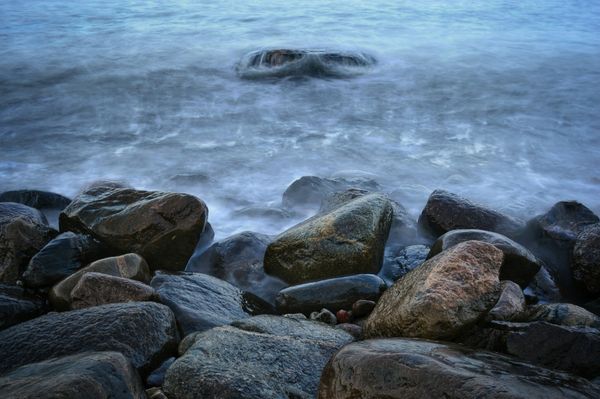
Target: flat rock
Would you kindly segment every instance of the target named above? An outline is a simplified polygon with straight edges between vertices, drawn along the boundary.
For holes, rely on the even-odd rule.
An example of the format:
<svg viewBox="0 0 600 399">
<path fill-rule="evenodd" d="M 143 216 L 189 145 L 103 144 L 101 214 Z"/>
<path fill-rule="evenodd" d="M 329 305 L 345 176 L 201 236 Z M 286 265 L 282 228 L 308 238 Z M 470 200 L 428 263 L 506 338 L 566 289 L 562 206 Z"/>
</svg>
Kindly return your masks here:
<svg viewBox="0 0 600 399">
<path fill-rule="evenodd" d="M 128 359 L 118 352 L 88 352 L 75 355 L 51 359 L 37 363 L 28 364 L 0 377 L 0 389 L 3 399 L 54 399 L 58 398 L 81 399 L 145 399 L 146 395 L 140 378 L 137 372 L 131 365 Z"/>
<path fill-rule="evenodd" d="M 282 279 L 291 284 L 295 284 L 322 279 L 360 273 L 377 273 L 381 267 L 385 243 L 391 225 L 393 210 L 390 201 L 384 196 L 377 194 L 370 194 L 351 201 L 328 213 L 311 218 L 282 233 L 268 246 L 264 261 L 265 271 Z"/>
<path fill-rule="evenodd" d="M 71 355 L 88 351 L 117 351 L 125 355 L 132 363 L 135 368 L 145 372 L 150 370 L 175 351 L 179 338 L 174 315 L 167 306 L 151 302 L 131 302 L 133 303 L 113 304 L 61 313 L 51 313 L 11 327 L 0 332 L 0 353 L 4 353 L 0 360 L 0 374 L 29 363 L 43 361 L 51 358 Z"/>
<path fill-rule="evenodd" d="M 503 355 L 481 351 L 474 351 L 461 346 L 425 341 L 398 338 L 361 341 L 345 346 L 333 356 L 323 371 L 319 389 L 318 399 L 359 398 L 413 399 L 432 398 L 475 398 L 504 399 L 591 398 L 600 396 L 600 387 L 584 379 L 560 372 L 534 366 Z"/>
<path fill-rule="evenodd" d="M 590 225 L 583 229 L 576 239 L 573 251 L 573 259 L 571 268 L 575 282 L 583 285 L 588 292 L 595 297 L 600 296 L 600 223 Z"/>
<path fill-rule="evenodd" d="M 341 277 L 302 284 L 286 288 L 279 292 L 276 299 L 276 307 L 279 313 L 283 314 L 288 313 L 300 313 L 309 314 L 314 311 L 318 311 L 323 308 L 335 312 L 341 309 L 351 309 L 354 302 L 363 299 L 377 301 L 386 287 L 385 282 L 378 276 L 371 274 L 360 274 L 357 275 Z"/>
<path fill-rule="evenodd" d="M 59 219 L 61 231 L 67 230 L 89 234 L 122 252 L 134 252 L 144 257 L 152 269 L 182 270 L 193 253 L 206 222 L 208 210 L 204 202 L 193 196 L 185 194 L 135 190 L 128 188 L 94 187 L 79 194 L 61 214 Z"/>
<path fill-rule="evenodd" d="M 468 241 L 459 244 L 430 259 L 400 279 L 382 295 L 364 327 L 364 332 L 367 337 L 392 336 L 400 336 L 436 339 L 451 339 L 483 317 L 496 303 L 500 294 L 499 272 L 503 259 L 503 253 L 493 245 L 477 241 Z"/>
<path fill-rule="evenodd" d="M 0 331 L 11 326 L 39 316 L 47 311 L 47 307 L 43 298 L 30 294 L 26 290 L 19 286 L 14 285 L 0 284 Z"/>
<path fill-rule="evenodd" d="M 155 290 L 150 286 L 134 280 L 95 272 L 86 272 L 79 280 L 71 292 L 71 308 L 79 309 L 113 303 L 132 302 L 138 302 L 158 300 L 158 296 Z"/>
</svg>

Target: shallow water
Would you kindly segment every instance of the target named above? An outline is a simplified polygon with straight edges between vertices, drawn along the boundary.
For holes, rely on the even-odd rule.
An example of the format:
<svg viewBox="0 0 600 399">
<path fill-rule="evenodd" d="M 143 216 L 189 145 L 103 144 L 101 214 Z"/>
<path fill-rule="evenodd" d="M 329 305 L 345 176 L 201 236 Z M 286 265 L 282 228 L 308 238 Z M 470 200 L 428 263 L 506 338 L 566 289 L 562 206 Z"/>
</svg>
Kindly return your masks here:
<svg viewBox="0 0 600 399">
<path fill-rule="evenodd" d="M 0 1 L 0 189 L 37 188 L 73 195 L 85 184 L 98 179 L 121 179 L 138 188 L 177 190 L 196 194 L 209 204 L 211 220 L 219 237 L 247 229 L 274 234 L 299 219 L 269 220 L 234 213 L 247 206 L 278 206 L 286 186 L 301 175 L 365 174 L 376 178 L 387 191 L 393 192 L 416 217 L 431 190 L 442 187 L 524 218 L 544 210 L 557 200 L 577 199 L 600 213 L 600 2 L 522 1 L 451 2 L 439 1 L 346 1 L 332 2 L 294 1 L 198 2 L 96 1 Z M 313 48 L 363 52 L 373 55 L 379 62 L 363 74 L 345 78 L 241 79 L 236 73 L 236 63 L 249 51 L 272 47 Z"/>
</svg>

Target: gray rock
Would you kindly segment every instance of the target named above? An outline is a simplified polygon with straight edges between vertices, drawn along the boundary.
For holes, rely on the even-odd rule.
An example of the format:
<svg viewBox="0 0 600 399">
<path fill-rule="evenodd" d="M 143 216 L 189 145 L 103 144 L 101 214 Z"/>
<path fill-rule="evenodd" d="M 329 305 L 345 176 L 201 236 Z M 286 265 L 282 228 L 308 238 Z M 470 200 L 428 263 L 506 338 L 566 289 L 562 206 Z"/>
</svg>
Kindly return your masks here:
<svg viewBox="0 0 600 399">
<path fill-rule="evenodd" d="M 51 359 L 37 363 L 28 364 L 0 377 L 0 391 L 3 399 L 54 399 L 58 398 L 79 399 L 145 399 L 146 395 L 140 377 L 127 358 L 117 352 L 87 352 L 81 354 Z"/>
<path fill-rule="evenodd" d="M 575 282 L 582 284 L 591 295 L 596 296 L 600 296 L 600 222 L 586 227 L 581 232 L 576 239 L 573 251 L 573 261 L 571 267 Z"/>
<path fill-rule="evenodd" d="M 11 326 L 39 316 L 47 311 L 47 307 L 43 298 L 30 294 L 20 286 L 12 285 L 0 284 L 0 331 Z"/>
<path fill-rule="evenodd" d="M 71 308 L 78 309 L 113 303 L 150 301 L 158 300 L 158 295 L 152 287 L 134 280 L 95 272 L 88 272 L 81 277 L 71 293 Z"/>
<path fill-rule="evenodd" d="M 567 303 L 556 303 L 550 304 L 535 305 L 528 308 L 521 317 L 521 321 L 545 321 L 554 324 L 566 326 L 600 328 L 600 317 L 576 305 Z"/>
<path fill-rule="evenodd" d="M 351 323 L 340 323 L 335 326 L 335 328 L 339 329 L 346 332 L 351 335 L 357 340 L 362 338 L 363 331 L 361 326 Z"/>
<path fill-rule="evenodd" d="M 25 364 L 42 361 L 55 357 L 71 355 L 88 351 L 118 351 L 127 357 L 135 367 L 143 372 L 150 371 L 175 350 L 179 340 L 175 319 L 169 308 L 163 305 L 149 302 L 114 304 L 61 313 L 51 313 L 11 327 L 0 332 L 0 353 L 4 353 L 0 360 L 0 374 L 14 369 Z"/>
<path fill-rule="evenodd" d="M 517 284 L 511 281 L 506 280 L 501 282 L 501 293 L 497 303 L 489 312 L 487 316 L 488 320 L 513 320 L 518 318 L 525 310 L 526 305 L 524 293 Z"/>
<path fill-rule="evenodd" d="M 556 302 L 560 301 L 562 297 L 560 291 L 553 278 L 548 271 L 545 266 L 542 266 L 525 291 L 525 293 L 536 298 L 539 302 Z"/>
<path fill-rule="evenodd" d="M 312 320 L 322 322 L 331 325 L 335 325 L 337 324 L 337 320 L 336 315 L 327 309 L 324 308 L 319 311 L 312 312 L 310 315 L 310 320 Z"/>
<path fill-rule="evenodd" d="M 386 260 L 379 274 L 389 286 L 405 275 L 410 271 L 424 263 L 430 250 L 429 247 L 422 245 L 412 245 L 401 249 L 396 255 Z"/>
</svg>

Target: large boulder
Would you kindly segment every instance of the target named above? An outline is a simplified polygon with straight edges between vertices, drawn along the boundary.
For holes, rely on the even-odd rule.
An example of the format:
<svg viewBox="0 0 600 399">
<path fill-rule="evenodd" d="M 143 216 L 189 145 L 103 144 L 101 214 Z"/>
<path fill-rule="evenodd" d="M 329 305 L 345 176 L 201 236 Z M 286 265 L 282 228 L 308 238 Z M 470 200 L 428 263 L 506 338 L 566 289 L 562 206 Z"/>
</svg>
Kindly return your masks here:
<svg viewBox="0 0 600 399">
<path fill-rule="evenodd" d="M 5 202 L 0 204 L 0 282 L 11 283 L 16 282 L 24 271 L 31 257 L 38 252 L 58 233 L 49 227 L 46 218 L 40 211 L 21 204 Z"/>
<path fill-rule="evenodd" d="M 574 280 L 585 287 L 588 292 L 595 297 L 600 296 L 600 222 L 586 227 L 581 232 L 576 239 L 573 251 L 573 261 L 571 267 Z"/>
<path fill-rule="evenodd" d="M 205 274 L 197 273 L 190 273 L 168 274 L 159 272 L 151 281 L 151 285 L 157 292 L 161 301 L 172 309 L 184 336 L 196 331 L 203 331 L 213 327 L 228 324 L 235 320 L 245 318 L 255 314 L 271 312 L 270 306 L 252 294 L 240 290 L 227 282 Z"/>
<path fill-rule="evenodd" d="M 428 259 L 447 249 L 459 243 L 471 240 L 483 241 L 493 245 L 499 249 L 504 253 L 504 262 L 500 271 L 500 279 L 514 281 L 522 287 L 526 287 L 532 280 L 541 267 L 541 263 L 531 252 L 521 245 L 514 241 L 500 234 L 487 231 L 472 229 L 459 229 L 450 231 L 439 237 L 433 245 L 429 253 Z"/>
<path fill-rule="evenodd" d="M 472 202 L 455 194 L 442 190 L 435 190 L 430 196 L 418 220 L 419 225 L 425 233 L 429 234 L 435 238 L 440 236 L 451 230 L 464 229 L 477 229 L 500 233 L 509 237 L 514 237 L 522 227 L 522 223 L 511 217 L 481 205 Z"/>
<path fill-rule="evenodd" d="M 0 391 L 3 399 L 54 399 L 58 398 L 79 399 L 145 399 L 146 395 L 140 377 L 127 358 L 117 352 L 88 352 L 75 355 L 51 359 L 37 363 L 28 364 L 0 377 Z"/>
<path fill-rule="evenodd" d="M 326 308 L 331 311 L 335 312 L 341 309 L 351 309 L 354 302 L 363 299 L 377 301 L 386 287 L 385 282 L 378 276 L 371 274 L 362 274 L 358 275 L 347 276 L 307 283 L 289 287 L 279 292 L 276 299 L 276 307 L 279 313 L 283 314 L 290 313 L 301 313 L 306 314 Z"/>
<path fill-rule="evenodd" d="M 47 308 L 44 298 L 39 297 L 29 293 L 21 287 L 14 285 L 0 284 L 0 331 L 11 326 L 28 320 L 36 317 L 46 312 Z"/>
<path fill-rule="evenodd" d="M 106 255 L 108 251 L 106 247 L 89 235 L 76 234 L 71 232 L 67 232 L 59 235 L 52 240 L 45 246 L 38 253 L 32 257 L 22 277 L 23 282 L 29 287 L 36 288 L 40 288 L 50 286 L 72 274 L 83 266 L 100 258 Z"/>
<path fill-rule="evenodd" d="M 398 338 L 370 340 L 353 343 L 344 347 L 334 355 L 325 368 L 321 378 L 318 399 L 360 398 L 364 399 L 387 398 L 407 399 L 438 398 L 523 399 L 570 398 L 591 398 L 600 396 L 600 387 L 587 380 L 564 373 L 534 366 L 503 355 L 481 351 L 474 351 L 461 346 L 425 341 Z"/>
<path fill-rule="evenodd" d="M 459 244 L 432 258 L 403 277 L 383 294 L 364 326 L 364 332 L 367 337 L 392 336 L 400 336 L 436 339 L 451 339 L 482 318 L 496 303 L 500 294 L 499 272 L 503 261 L 503 253 L 493 245 L 477 241 L 468 241 Z"/>
<path fill-rule="evenodd" d="M 424 245 L 411 245 L 401 249 L 396 253 L 387 255 L 379 274 L 389 286 L 405 275 L 410 271 L 419 266 L 426 261 L 431 248 Z"/>
<path fill-rule="evenodd" d="M 85 273 L 96 272 L 114 276 L 132 279 L 145 283 L 149 283 L 151 279 L 151 274 L 148 266 L 145 260 L 141 256 L 131 253 L 115 257 L 111 257 L 98 260 L 83 268 L 58 283 L 50 289 L 49 298 L 50 302 L 56 310 L 66 310 L 70 308 L 71 304 L 71 292 Z"/>
<path fill-rule="evenodd" d="M 284 281 L 265 273 L 263 263 L 265 252 L 269 244 L 272 240 L 270 236 L 252 232 L 242 232 L 215 243 L 201 254 L 192 256 L 186 267 L 186 271 L 191 272 L 205 273 L 226 281 L 245 291 L 250 292 L 273 305 L 278 291 L 288 286 Z"/>
<path fill-rule="evenodd" d="M 71 293 L 71 308 L 78 309 L 112 303 L 150 301 L 157 300 L 158 296 L 154 289 L 150 286 L 134 280 L 95 272 L 88 272 L 83 275 L 73 289 Z"/>
<path fill-rule="evenodd" d="M 61 231 L 72 231 L 89 234 L 122 252 L 135 252 L 144 257 L 152 269 L 182 270 L 193 253 L 206 222 L 208 210 L 204 202 L 193 196 L 185 194 L 135 190 L 128 188 L 94 187 L 79 194 L 61 214 L 59 219 Z"/>
<path fill-rule="evenodd" d="M 0 332 L 0 351 L 3 355 L 0 359 L 0 374 L 4 373 L 26 364 L 45 360 L 55 357 L 66 356 L 89 351 L 119 351 L 132 362 L 133 366 L 143 372 L 149 371 L 176 350 L 179 339 L 174 315 L 167 306 L 151 302 L 133 302 L 121 304 L 112 304 L 60 313 L 51 313 L 11 327 Z"/>
<path fill-rule="evenodd" d="M 381 267 L 385 243 L 391 225 L 393 210 L 391 203 L 385 196 L 378 194 L 369 194 L 355 199 L 325 214 L 315 216 L 293 227 L 279 235 L 268 247 L 265 255 L 264 264 L 266 272 L 274 275 L 291 284 L 297 284 L 310 281 L 359 273 L 377 273 Z"/>
</svg>

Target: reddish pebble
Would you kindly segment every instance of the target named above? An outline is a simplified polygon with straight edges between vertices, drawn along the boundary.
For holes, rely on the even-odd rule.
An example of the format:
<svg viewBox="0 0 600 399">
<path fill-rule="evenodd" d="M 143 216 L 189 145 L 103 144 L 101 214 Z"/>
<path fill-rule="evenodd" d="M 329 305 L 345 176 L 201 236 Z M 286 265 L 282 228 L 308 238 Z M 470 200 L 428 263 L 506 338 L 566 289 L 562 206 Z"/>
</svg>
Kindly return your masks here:
<svg viewBox="0 0 600 399">
<path fill-rule="evenodd" d="M 352 316 L 351 312 L 349 312 L 345 310 L 341 309 L 343 310 L 339 310 L 336 314 L 336 316 L 338 323 L 349 323 L 351 320 Z"/>
</svg>

